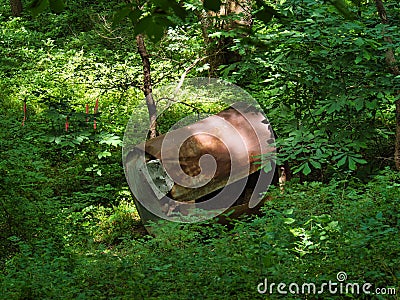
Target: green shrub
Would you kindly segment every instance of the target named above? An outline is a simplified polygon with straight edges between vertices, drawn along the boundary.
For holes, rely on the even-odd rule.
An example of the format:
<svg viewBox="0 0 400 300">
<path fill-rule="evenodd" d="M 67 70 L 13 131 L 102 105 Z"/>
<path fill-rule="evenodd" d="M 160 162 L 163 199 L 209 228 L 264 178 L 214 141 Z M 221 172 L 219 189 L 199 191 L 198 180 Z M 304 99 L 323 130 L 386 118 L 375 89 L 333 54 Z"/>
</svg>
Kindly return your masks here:
<svg viewBox="0 0 400 300">
<path fill-rule="evenodd" d="M 154 224 L 155 237 L 146 235 L 141 237 L 131 232 L 137 225 L 133 208 L 127 202 L 113 209 L 94 207 L 86 211 L 87 218 L 74 218 L 78 231 L 73 232 L 70 226 L 65 227 L 68 242 L 66 248 L 55 248 L 50 240 L 42 240 L 42 247 L 34 248 L 22 245 L 21 253 L 8 261 L 1 286 L 7 296 L 19 295 L 14 298 L 35 297 L 46 299 L 57 297 L 92 299 L 216 299 L 263 299 L 266 295 L 257 294 L 257 285 L 267 277 L 268 282 L 303 283 L 313 283 L 317 285 L 330 280 L 335 282 L 338 272 L 346 272 L 349 283 L 372 283 L 374 287 L 390 287 L 399 289 L 399 258 L 400 244 L 398 239 L 400 224 L 400 178 L 398 173 L 387 170 L 365 185 L 348 182 L 333 182 L 328 185 L 319 183 L 287 184 L 283 194 L 277 189 L 271 191 L 272 200 L 266 203 L 261 216 L 235 220 L 232 228 L 213 223 L 184 225 L 176 223 Z M 332 295 L 325 293 L 323 299 L 348 299 L 351 295 Z M 303 299 L 302 295 L 289 295 L 288 299 Z M 276 300 L 282 296 L 276 293 L 267 297 Z M 306 299 L 319 299 L 317 295 L 309 294 Z M 364 299 L 370 299 L 368 295 L 359 295 Z"/>
</svg>

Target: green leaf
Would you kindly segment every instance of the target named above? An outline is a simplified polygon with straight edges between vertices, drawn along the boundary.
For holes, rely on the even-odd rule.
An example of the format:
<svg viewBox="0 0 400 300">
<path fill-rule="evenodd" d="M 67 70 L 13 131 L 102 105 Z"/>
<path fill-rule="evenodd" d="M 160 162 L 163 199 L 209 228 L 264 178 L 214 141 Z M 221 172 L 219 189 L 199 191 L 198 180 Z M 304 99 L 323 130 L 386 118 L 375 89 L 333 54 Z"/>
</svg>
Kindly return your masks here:
<svg viewBox="0 0 400 300">
<path fill-rule="evenodd" d="M 371 55 L 368 51 L 364 50 L 363 53 L 363 58 L 365 58 L 368 62 L 371 58 Z"/>
<path fill-rule="evenodd" d="M 302 171 L 304 175 L 309 175 L 311 173 L 311 169 L 308 163 L 305 163 Z"/>
<path fill-rule="evenodd" d="M 348 20 L 354 19 L 354 17 L 353 13 L 349 10 L 345 1 L 343 0 L 328 0 L 346 19 L 350 19 Z"/>
<path fill-rule="evenodd" d="M 356 45 L 360 47 L 360 46 L 364 45 L 364 40 L 362 38 L 358 38 L 354 41 L 355 45 Z"/>
<path fill-rule="evenodd" d="M 264 8 L 255 14 L 255 17 L 265 23 L 269 23 L 272 19 L 274 15 L 277 15 L 277 11 L 272 7 L 264 4 Z"/>
<path fill-rule="evenodd" d="M 162 15 L 157 15 L 153 16 L 147 16 L 139 20 L 137 24 L 136 24 L 134 28 L 135 32 L 135 35 L 139 34 L 144 33 L 154 42 L 156 42 L 160 40 L 163 36 L 165 31 L 169 26 L 173 26 L 174 25 L 166 16 Z"/>
<path fill-rule="evenodd" d="M 133 10 L 133 11 L 131 10 L 128 16 L 132 23 L 134 27 L 135 27 L 138 21 L 142 14 L 140 10 Z"/>
<path fill-rule="evenodd" d="M 219 12 L 221 5 L 222 4 L 220 0 L 204 0 L 203 3 L 203 5 L 204 9 L 209 10 L 216 12 Z"/>
<path fill-rule="evenodd" d="M 80 136 L 77 136 L 75 139 L 74 143 L 79 144 L 81 144 L 83 141 L 88 139 L 89 138 L 83 135 Z"/>
<path fill-rule="evenodd" d="M 112 155 L 111 154 L 109 151 L 104 151 L 98 154 L 98 158 L 100 159 L 104 157 L 108 157 Z"/>
<path fill-rule="evenodd" d="M 364 99 L 362 98 L 357 98 L 354 102 L 355 107 L 357 111 L 359 111 L 363 108 L 364 104 Z"/>
<path fill-rule="evenodd" d="M 151 16 L 146 16 L 138 21 L 137 24 L 134 24 L 134 31 L 135 35 L 141 34 L 146 32 L 147 28 L 154 26 L 153 17 Z"/>
<path fill-rule="evenodd" d="M 65 5 L 64 0 L 49 0 L 49 5 L 52 12 L 56 13 L 60 13 L 65 9 Z"/>
<path fill-rule="evenodd" d="M 200 72 L 210 69 L 210 65 L 211 64 L 208 63 L 204 64 L 201 66 L 197 68 L 196 69 L 197 72 Z"/>
<path fill-rule="evenodd" d="M 354 159 L 352 158 L 354 157 L 348 157 L 348 165 L 350 170 L 355 170 L 356 168 L 356 163 Z"/>
<path fill-rule="evenodd" d="M 317 169 L 321 169 L 321 164 L 317 161 L 313 161 L 315 160 L 310 159 L 310 161 L 309 161 L 313 167 Z"/>
<path fill-rule="evenodd" d="M 154 24 L 153 26 L 146 29 L 146 33 L 150 40 L 152 40 L 152 42 L 158 42 L 163 37 L 164 33 L 167 28 L 167 26 L 163 26 L 160 24 L 155 23 L 157 22 L 152 23 Z"/>
<path fill-rule="evenodd" d="M 176 1 L 168 1 L 176 16 L 180 18 L 181 20 L 185 20 L 187 14 L 186 10 L 181 7 Z"/>
<path fill-rule="evenodd" d="M 294 174 L 298 173 L 298 172 L 302 171 L 303 174 L 307 175 L 311 173 L 311 170 L 309 165 L 308 162 L 304 162 L 306 163 L 301 164 L 299 167 L 294 170 Z"/>
<path fill-rule="evenodd" d="M 132 11 L 132 6 L 129 4 L 127 5 L 121 9 L 117 11 L 114 15 L 113 19 L 112 26 L 116 26 L 117 24 L 121 23 L 121 21 L 125 18 L 129 16 Z"/>
<path fill-rule="evenodd" d="M 33 15 L 36 16 L 43 12 L 47 7 L 48 9 L 49 4 L 49 0 L 33 0 L 29 6 L 28 4 L 28 10 L 30 10 Z"/>
<path fill-rule="evenodd" d="M 331 223 L 330 221 L 326 227 L 328 229 L 332 231 L 332 230 L 336 230 L 339 229 L 339 222 L 337 221 L 331 221 Z"/>
<path fill-rule="evenodd" d="M 163 15 L 158 15 L 154 16 L 154 22 L 158 24 L 165 29 L 163 31 L 164 31 L 169 27 L 171 27 L 175 25 L 167 16 Z M 161 32 L 163 33 L 165 32 Z"/>
<path fill-rule="evenodd" d="M 348 156 L 343 156 L 337 163 L 337 167 L 339 167 L 345 164 L 347 157 Z"/>
<path fill-rule="evenodd" d="M 295 222 L 295 219 L 291 218 L 284 218 L 283 220 L 285 224 L 291 224 Z"/>
<path fill-rule="evenodd" d="M 182 20 L 186 19 L 187 13 L 175 0 L 152 0 L 153 3 L 156 7 L 161 9 L 163 14 L 169 12 L 170 12 L 171 8 L 172 10 L 175 15 L 176 16 Z M 154 12 L 153 15 L 158 13 Z"/>
<path fill-rule="evenodd" d="M 208 36 L 208 37 L 213 38 L 218 38 L 222 36 L 223 34 L 222 32 L 218 31 L 216 32 L 210 33 Z"/>
<path fill-rule="evenodd" d="M 354 157 L 351 158 L 357 163 L 361 164 L 365 164 L 368 162 L 365 160 L 360 158 Z"/>
<path fill-rule="evenodd" d="M 168 269 L 172 266 L 174 265 L 171 264 L 167 264 L 162 266 L 157 266 L 153 267 L 154 270 L 159 271 L 163 271 Z"/>
<path fill-rule="evenodd" d="M 374 109 L 378 108 L 378 105 L 376 100 L 372 100 L 374 101 L 366 101 L 365 104 L 368 109 Z"/>
<path fill-rule="evenodd" d="M 319 223 L 326 223 L 330 221 L 331 221 L 331 215 L 327 214 L 323 214 L 321 215 L 315 216 L 314 215 L 312 219 Z"/>
<path fill-rule="evenodd" d="M 267 173 L 271 172 L 273 170 L 271 162 L 268 162 L 263 168 L 264 172 Z"/>
<path fill-rule="evenodd" d="M 19 237 L 15 236 L 11 236 L 7 238 L 9 241 L 17 243 L 18 242 L 21 240 Z"/>
<path fill-rule="evenodd" d="M 100 141 L 99 144 L 104 144 L 111 145 L 115 147 L 122 146 L 122 141 L 119 136 L 114 135 L 110 135 L 108 136 L 107 136 Z"/>
<path fill-rule="evenodd" d="M 162 10 L 163 12 L 163 13 L 167 11 L 170 5 L 169 4 L 170 1 L 166 0 L 152 0 L 153 4 L 155 5 L 158 10 Z"/>
<path fill-rule="evenodd" d="M 289 215 L 293 214 L 294 210 L 293 208 L 289 208 L 291 209 L 286 209 L 283 213 L 283 214 L 288 215 Z"/>
<path fill-rule="evenodd" d="M 340 158 L 345 156 L 345 153 L 341 153 L 337 155 L 336 155 L 331 159 L 336 160 Z"/>
</svg>

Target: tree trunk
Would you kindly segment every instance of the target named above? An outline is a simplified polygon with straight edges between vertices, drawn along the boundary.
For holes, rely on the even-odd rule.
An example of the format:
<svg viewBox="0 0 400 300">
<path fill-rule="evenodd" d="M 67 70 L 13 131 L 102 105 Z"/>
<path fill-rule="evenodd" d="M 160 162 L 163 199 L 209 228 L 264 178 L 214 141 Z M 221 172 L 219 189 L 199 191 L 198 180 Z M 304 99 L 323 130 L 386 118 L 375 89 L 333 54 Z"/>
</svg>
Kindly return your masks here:
<svg viewBox="0 0 400 300">
<path fill-rule="evenodd" d="M 148 109 L 150 122 L 150 138 L 156 137 L 156 123 L 157 113 L 156 106 L 155 102 L 153 98 L 152 92 L 151 73 L 149 56 L 147 50 L 145 46 L 143 35 L 139 33 L 136 37 L 138 52 L 140 55 L 142 60 L 144 79 L 143 91 L 146 99 L 146 104 Z"/>
<path fill-rule="evenodd" d="M 395 101 L 396 113 L 396 125 L 395 144 L 394 159 L 397 170 L 400 170 L 400 99 Z M 387 49 L 385 54 L 386 62 L 388 66 L 391 73 L 395 76 L 400 75 L 399 67 L 398 67 L 397 63 L 392 47 Z M 375 0 L 376 5 L 378 13 L 380 17 L 382 24 L 389 24 L 387 17 L 386 11 L 384 6 L 382 0 Z M 389 36 L 384 36 L 384 40 L 390 44 L 393 44 L 393 40 Z M 400 97 L 400 91 L 398 90 L 396 92 Z"/>
<path fill-rule="evenodd" d="M 15 17 L 20 17 L 23 9 L 22 5 L 22 1 L 20 0 L 10 0 L 10 3 L 12 14 Z"/>
<path fill-rule="evenodd" d="M 248 0 L 227 0 L 221 7 L 219 12 L 206 11 L 198 12 L 197 16 L 201 24 L 202 37 L 204 41 L 207 60 L 210 67 L 209 71 L 210 77 L 218 77 L 218 70 L 220 65 L 227 65 L 241 60 L 241 57 L 238 52 L 229 50 L 229 46 L 233 44 L 233 38 L 223 36 L 216 38 L 210 38 L 208 34 L 209 28 L 217 28 L 224 31 L 236 30 L 240 27 L 244 33 L 250 31 L 252 20 L 251 14 L 249 13 L 251 6 L 251 2 Z M 240 20 L 226 19 L 217 17 L 227 17 L 239 14 L 241 12 L 244 16 Z"/>
</svg>

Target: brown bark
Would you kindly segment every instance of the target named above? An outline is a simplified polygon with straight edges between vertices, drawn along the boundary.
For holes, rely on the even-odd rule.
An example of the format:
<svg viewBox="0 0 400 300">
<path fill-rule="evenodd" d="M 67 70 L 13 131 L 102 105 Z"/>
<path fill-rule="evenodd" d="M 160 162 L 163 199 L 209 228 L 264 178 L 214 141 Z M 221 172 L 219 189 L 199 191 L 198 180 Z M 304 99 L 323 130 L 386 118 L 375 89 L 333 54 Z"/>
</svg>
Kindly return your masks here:
<svg viewBox="0 0 400 300">
<path fill-rule="evenodd" d="M 395 147 L 395 155 L 394 153 L 395 159 L 395 163 L 397 170 L 399 170 L 400 172 L 400 99 L 399 99 L 395 101 L 396 109 L 396 128 Z"/>
<path fill-rule="evenodd" d="M 233 43 L 233 39 L 229 37 L 210 38 L 208 35 L 208 29 L 212 27 L 217 28 L 224 31 L 228 31 L 240 28 L 244 31 L 250 31 L 252 20 L 251 14 L 249 13 L 251 4 L 250 0 L 227 0 L 221 7 L 219 12 L 216 13 L 211 11 L 206 12 L 204 11 L 197 14 L 198 19 L 200 20 L 203 39 L 204 41 L 207 60 L 210 66 L 209 73 L 211 77 L 218 77 L 218 70 L 219 66 L 228 64 L 239 61 L 241 60 L 241 56 L 236 52 L 229 50 L 229 46 Z M 244 14 L 244 17 L 239 20 L 233 20 L 215 19 L 215 17 L 230 16 L 236 15 L 240 13 Z"/>
<path fill-rule="evenodd" d="M 396 167 L 400 172 L 400 99 L 395 101 L 396 113 L 396 124 L 395 145 L 394 158 Z M 386 62 L 388 66 L 391 73 L 396 76 L 400 75 L 400 71 L 392 48 L 388 48 L 385 54 Z M 388 24 L 389 22 L 387 17 L 386 10 L 383 4 L 382 0 L 375 0 L 376 7 L 382 24 Z M 384 40 L 390 44 L 393 44 L 393 40 L 389 36 L 384 36 Z M 398 90 L 395 92 L 400 96 L 400 91 Z"/>
<path fill-rule="evenodd" d="M 23 9 L 22 2 L 21 0 L 10 0 L 10 3 L 12 14 L 15 17 L 20 17 Z"/>
<path fill-rule="evenodd" d="M 218 67 L 221 63 L 221 54 L 219 50 L 219 46 L 215 46 L 214 43 L 215 39 L 210 38 L 208 35 L 208 29 L 213 26 L 212 22 L 210 18 L 210 14 L 204 11 L 197 13 L 197 16 L 200 21 L 201 25 L 201 30 L 204 43 L 205 47 L 205 53 L 207 58 L 206 61 L 209 65 L 209 73 L 210 77 L 217 77 L 216 72 Z"/>
<path fill-rule="evenodd" d="M 157 111 L 155 102 L 152 93 L 151 71 L 150 66 L 150 62 L 149 55 L 145 46 L 143 35 L 139 33 L 136 37 L 138 52 L 140 55 L 142 60 L 144 79 L 143 91 L 146 99 L 146 104 L 148 109 L 150 122 L 150 138 L 156 137 L 156 125 Z"/>
</svg>

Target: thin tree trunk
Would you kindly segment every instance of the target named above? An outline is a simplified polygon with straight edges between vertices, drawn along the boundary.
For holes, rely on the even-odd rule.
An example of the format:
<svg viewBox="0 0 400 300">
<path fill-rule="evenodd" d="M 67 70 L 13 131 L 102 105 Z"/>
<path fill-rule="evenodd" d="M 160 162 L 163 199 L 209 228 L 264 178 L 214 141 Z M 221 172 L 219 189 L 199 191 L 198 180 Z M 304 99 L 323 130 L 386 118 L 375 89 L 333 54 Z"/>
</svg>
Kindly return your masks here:
<svg viewBox="0 0 400 300">
<path fill-rule="evenodd" d="M 142 60 L 144 79 L 143 91 L 146 99 L 146 104 L 148 109 L 150 122 L 150 138 L 156 137 L 156 125 L 157 111 L 155 102 L 152 93 L 151 73 L 149 56 L 147 50 L 145 46 L 143 35 L 139 33 L 136 37 L 138 52 L 140 55 Z"/>
<path fill-rule="evenodd" d="M 395 101 L 396 111 L 396 128 L 395 143 L 395 147 L 394 158 L 396 167 L 400 172 L 400 99 Z M 391 47 L 386 50 L 385 57 L 386 61 L 391 73 L 396 76 L 400 75 L 400 72 L 392 47 Z M 387 17 L 386 11 L 384 6 L 382 0 L 375 0 L 376 5 L 378 13 L 380 17 L 382 24 L 389 24 Z M 393 40 L 389 36 L 384 36 L 384 40 L 390 44 L 393 44 Z M 400 96 L 400 92 L 399 90 L 395 92 Z"/>
<path fill-rule="evenodd" d="M 20 17 L 23 9 L 22 2 L 21 0 L 10 0 L 10 3 L 12 14 L 15 17 Z"/>
</svg>

